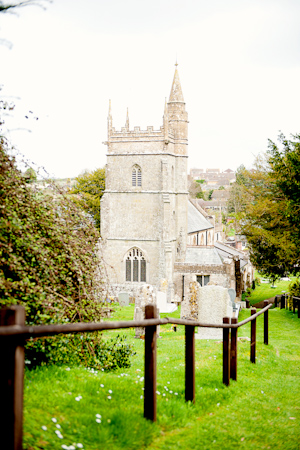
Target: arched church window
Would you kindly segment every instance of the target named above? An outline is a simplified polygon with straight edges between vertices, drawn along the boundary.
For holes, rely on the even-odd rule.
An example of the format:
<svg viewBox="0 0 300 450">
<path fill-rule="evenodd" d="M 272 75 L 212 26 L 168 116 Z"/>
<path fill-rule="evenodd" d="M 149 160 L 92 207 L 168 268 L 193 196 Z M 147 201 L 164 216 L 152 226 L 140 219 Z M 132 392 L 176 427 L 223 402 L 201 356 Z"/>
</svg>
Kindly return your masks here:
<svg viewBox="0 0 300 450">
<path fill-rule="evenodd" d="M 126 259 L 126 281 L 135 282 L 146 282 L 146 261 L 143 253 L 140 249 L 136 248 L 132 248 L 127 254 Z"/>
<path fill-rule="evenodd" d="M 142 186 L 142 174 L 141 169 L 138 165 L 134 165 L 132 169 L 132 186 Z"/>
</svg>

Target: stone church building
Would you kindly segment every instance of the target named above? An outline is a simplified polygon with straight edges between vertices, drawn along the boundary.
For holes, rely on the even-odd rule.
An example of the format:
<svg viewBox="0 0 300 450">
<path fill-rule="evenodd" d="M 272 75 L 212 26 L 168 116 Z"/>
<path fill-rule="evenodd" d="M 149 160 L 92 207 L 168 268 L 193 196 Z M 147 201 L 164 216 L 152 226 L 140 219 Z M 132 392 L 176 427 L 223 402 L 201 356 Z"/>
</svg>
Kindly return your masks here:
<svg viewBox="0 0 300 450">
<path fill-rule="evenodd" d="M 130 130 L 128 112 L 125 125 L 121 130 L 114 130 L 112 117 L 111 106 L 109 106 L 106 175 L 106 188 L 101 201 L 101 221 L 102 251 L 111 290 L 115 296 L 121 291 L 127 291 L 132 297 L 142 284 L 151 285 L 155 290 L 165 292 L 168 302 L 180 302 L 184 297 L 189 281 L 196 281 L 206 284 L 210 281 L 228 288 L 236 286 L 236 257 L 225 261 L 214 246 L 214 225 L 205 212 L 189 201 L 187 185 L 188 131 L 188 118 L 178 72 L 177 64 L 168 102 L 165 103 L 162 125 L 158 131 L 149 126 L 144 131 L 137 126 Z"/>
</svg>

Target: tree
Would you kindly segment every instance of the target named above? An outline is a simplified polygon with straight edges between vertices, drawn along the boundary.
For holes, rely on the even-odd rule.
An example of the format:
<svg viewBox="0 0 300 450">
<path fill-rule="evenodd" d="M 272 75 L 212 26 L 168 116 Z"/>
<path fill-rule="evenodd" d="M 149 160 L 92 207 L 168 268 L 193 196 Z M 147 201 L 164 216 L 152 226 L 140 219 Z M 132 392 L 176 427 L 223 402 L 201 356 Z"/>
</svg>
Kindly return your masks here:
<svg viewBox="0 0 300 450">
<path fill-rule="evenodd" d="M 25 307 L 27 325 L 79 322 L 95 322 L 101 320 L 103 280 L 98 245 L 100 235 L 98 231 L 83 211 L 74 204 L 63 191 L 58 191 L 56 184 L 52 185 L 53 192 L 36 191 L 25 179 L 16 166 L 13 158 L 8 156 L 3 138 L 0 137 L 0 205 L 1 209 L 0 224 L 0 306 L 7 306 L 11 304 L 19 304 Z M 130 366 L 130 358 L 134 353 L 131 344 L 126 343 L 121 335 L 108 341 L 103 340 L 100 332 L 73 334 L 28 340 L 25 347 L 26 360 L 32 368 L 38 365 L 54 363 L 58 364 L 81 365 L 109 370 L 117 368 Z"/>
<path fill-rule="evenodd" d="M 241 183 L 245 193 L 245 204 L 241 220 L 241 229 L 246 236 L 249 244 L 251 260 L 255 266 L 274 281 L 288 272 L 297 274 L 300 262 L 300 218 L 299 214 L 300 174 L 300 135 L 292 136 L 293 140 L 287 140 L 284 136 L 279 135 L 279 145 L 269 140 L 269 148 L 265 158 L 258 158 L 253 170 L 243 172 L 244 177 Z"/>
<path fill-rule="evenodd" d="M 86 171 L 82 174 L 77 177 L 74 185 L 70 192 L 72 194 L 77 194 L 74 200 L 84 211 L 92 217 L 97 228 L 100 229 L 100 201 L 102 196 L 105 189 L 105 168 L 99 168 L 93 171 Z"/>
<path fill-rule="evenodd" d="M 57 194 L 53 185 L 54 192 L 45 194 L 35 190 L 30 186 L 15 165 L 14 159 L 8 156 L 3 140 L 0 145 L 0 202 L 1 206 L 0 229 L 0 294 L 1 304 L 19 303 L 25 305 L 28 323 L 45 323 L 59 321 L 80 321 L 100 318 L 101 309 L 98 303 L 102 285 L 98 273 L 100 262 L 96 248 L 100 235 L 91 222 L 87 220 L 81 210 L 62 193 Z"/>
<path fill-rule="evenodd" d="M 236 174 L 236 181 L 231 186 L 229 192 L 229 198 L 227 204 L 227 209 L 230 214 L 238 215 L 244 211 L 246 207 L 247 203 L 249 203 L 249 196 L 247 193 L 246 188 L 249 183 L 249 177 L 251 176 L 251 172 L 247 171 L 244 165 L 238 167 Z"/>
<path fill-rule="evenodd" d="M 23 175 L 27 183 L 34 183 L 37 179 L 37 175 L 34 169 L 30 167 L 24 172 L 24 174 Z"/>
</svg>

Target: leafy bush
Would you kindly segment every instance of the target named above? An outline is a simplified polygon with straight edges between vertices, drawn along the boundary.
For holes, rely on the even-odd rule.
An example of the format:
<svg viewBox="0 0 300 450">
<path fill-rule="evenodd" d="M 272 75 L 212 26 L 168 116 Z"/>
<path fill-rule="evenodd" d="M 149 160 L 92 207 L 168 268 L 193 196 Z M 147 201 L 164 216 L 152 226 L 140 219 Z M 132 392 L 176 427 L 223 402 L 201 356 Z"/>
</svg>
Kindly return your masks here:
<svg viewBox="0 0 300 450">
<path fill-rule="evenodd" d="M 18 303 L 25 307 L 27 324 L 60 323 L 99 320 L 101 316 L 101 307 L 99 302 L 102 284 L 99 272 L 100 262 L 97 249 L 99 234 L 91 222 L 85 216 L 81 209 L 77 207 L 54 184 L 48 193 L 36 191 L 26 181 L 16 166 L 14 159 L 9 157 L 3 141 L 0 144 L 0 203 L 1 207 L 0 226 L 0 304 L 5 305 Z"/>
<path fill-rule="evenodd" d="M 289 285 L 289 295 L 291 296 L 300 297 L 300 283 L 299 279 L 295 279 L 297 280 L 291 282 Z"/>
<path fill-rule="evenodd" d="M 257 275 L 255 278 L 255 282 L 257 286 L 260 286 L 261 284 L 261 277 L 260 279 Z"/>
<path fill-rule="evenodd" d="M 35 185 L 28 183 L 16 166 L 15 160 L 9 156 L 5 140 L 0 137 L 0 307 L 15 304 L 24 305 L 26 312 L 26 323 L 30 325 L 100 321 L 102 308 L 101 301 L 103 277 L 100 271 L 101 261 L 97 245 L 100 237 L 99 232 L 83 211 L 70 200 L 68 196 L 52 183 L 46 193 L 35 189 Z M 29 340 L 26 345 L 26 359 L 31 361 L 33 366 L 40 364 L 83 364 L 90 367 L 114 368 L 122 364 L 129 365 L 128 359 L 133 350 L 124 342 L 124 338 L 118 338 L 108 343 L 102 339 L 100 333 L 86 334 L 76 334 L 35 339 Z"/>
<path fill-rule="evenodd" d="M 135 355 L 132 344 L 126 343 L 126 336 L 117 335 L 116 337 L 106 340 L 102 339 L 100 331 L 91 333 L 61 335 L 44 338 L 32 339 L 27 342 L 26 351 L 26 365 L 31 369 L 40 366 L 55 364 L 60 365 L 77 366 L 84 365 L 82 366 L 98 369 L 113 370 L 119 367 L 130 367 L 131 363 L 130 357 Z"/>
<path fill-rule="evenodd" d="M 100 203 L 105 187 L 105 168 L 99 168 L 93 171 L 86 171 L 75 179 L 76 183 L 75 184 L 70 192 L 72 194 L 76 194 L 76 196 L 73 196 L 73 201 L 79 206 L 88 214 L 92 217 L 96 227 L 100 230 Z"/>
<path fill-rule="evenodd" d="M 248 287 L 246 290 L 246 294 L 247 296 L 251 296 L 251 289 Z"/>
</svg>

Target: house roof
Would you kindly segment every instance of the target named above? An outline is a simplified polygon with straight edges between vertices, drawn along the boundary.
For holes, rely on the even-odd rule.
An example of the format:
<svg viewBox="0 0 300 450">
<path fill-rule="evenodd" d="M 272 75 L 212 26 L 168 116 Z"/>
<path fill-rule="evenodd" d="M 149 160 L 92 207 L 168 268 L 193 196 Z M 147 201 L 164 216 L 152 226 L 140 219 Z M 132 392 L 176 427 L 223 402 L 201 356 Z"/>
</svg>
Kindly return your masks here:
<svg viewBox="0 0 300 450">
<path fill-rule="evenodd" d="M 188 202 L 188 233 L 193 233 L 213 228 L 213 226 L 195 206 L 190 202 Z"/>
<path fill-rule="evenodd" d="M 248 258 L 246 256 L 243 252 L 239 251 L 232 247 L 218 241 L 214 244 L 219 256 L 223 259 L 237 257 L 240 259 L 241 263 L 241 268 L 245 266 L 248 262 Z"/>
<path fill-rule="evenodd" d="M 188 264 L 211 265 L 221 265 L 223 264 L 222 260 L 217 251 L 214 247 L 188 247 L 186 250 L 186 254 L 185 263 Z"/>
<path fill-rule="evenodd" d="M 230 195 L 230 193 L 229 191 L 224 189 L 225 190 L 216 190 L 213 192 L 211 197 L 213 200 L 222 199 L 228 200 Z"/>
</svg>

